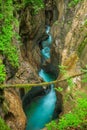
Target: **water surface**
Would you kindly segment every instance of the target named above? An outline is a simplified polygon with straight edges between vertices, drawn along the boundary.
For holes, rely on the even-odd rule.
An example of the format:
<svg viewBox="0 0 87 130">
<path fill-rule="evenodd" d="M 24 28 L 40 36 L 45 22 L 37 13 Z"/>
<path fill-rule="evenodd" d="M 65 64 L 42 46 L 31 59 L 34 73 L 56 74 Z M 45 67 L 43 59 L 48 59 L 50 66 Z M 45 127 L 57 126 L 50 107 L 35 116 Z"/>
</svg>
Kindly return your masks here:
<svg viewBox="0 0 87 130">
<path fill-rule="evenodd" d="M 26 130 L 42 130 L 40 129 L 45 127 L 45 123 L 46 124 L 52 120 L 53 114 L 55 107 L 56 99 L 56 95 L 54 90 L 52 86 L 52 88 L 48 95 L 42 97 L 38 100 L 34 100 L 26 109 L 26 113 L 28 121 L 27 127 Z"/>
<path fill-rule="evenodd" d="M 45 127 L 46 124 L 52 120 L 55 108 L 57 98 L 56 100 L 56 93 L 55 93 L 53 85 L 50 85 L 50 89 L 51 88 L 49 92 L 50 93 L 48 93 L 41 97 L 35 99 L 25 108 L 25 112 L 27 117 L 27 125 L 26 130 L 40 130 L 44 127 Z M 43 48 L 41 51 L 43 61 L 44 60 L 50 59 L 50 49 L 52 42 L 52 37 L 50 33 L 49 34 L 50 28 L 51 27 L 47 26 L 46 32 L 49 36 L 48 39 L 47 39 L 41 43 Z M 55 80 L 55 76 L 49 73 L 45 72 L 46 71 L 42 69 L 39 71 L 39 75 L 44 81 L 49 82 Z"/>
</svg>

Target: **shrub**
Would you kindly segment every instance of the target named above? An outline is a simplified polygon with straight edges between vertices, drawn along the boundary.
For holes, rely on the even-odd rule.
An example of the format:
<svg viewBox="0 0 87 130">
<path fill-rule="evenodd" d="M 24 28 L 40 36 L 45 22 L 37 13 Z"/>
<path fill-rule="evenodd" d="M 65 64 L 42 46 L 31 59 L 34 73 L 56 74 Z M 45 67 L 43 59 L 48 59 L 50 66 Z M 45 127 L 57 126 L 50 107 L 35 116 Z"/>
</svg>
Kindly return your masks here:
<svg viewBox="0 0 87 130">
<path fill-rule="evenodd" d="M 39 13 L 38 12 L 39 10 L 45 7 L 44 6 L 43 0 L 24 0 L 24 2 L 26 6 L 29 5 L 31 6 L 33 10 L 33 14 Z"/>
<path fill-rule="evenodd" d="M 85 127 L 87 127 L 86 123 L 87 121 L 87 95 L 83 92 L 81 92 L 77 91 L 76 93 L 75 91 L 76 100 L 73 101 L 74 105 L 74 106 L 73 110 L 68 113 L 64 114 L 59 120 L 57 124 L 55 121 L 53 121 L 45 126 L 48 128 L 46 129 L 51 130 L 70 130 L 72 128 L 77 128 L 81 130 L 84 130 Z M 72 80 L 71 80 L 67 74 L 67 71 L 65 69 L 67 68 L 64 66 L 59 66 L 60 68 L 60 72 L 62 72 L 62 73 L 66 78 L 66 80 L 68 84 L 69 85 L 71 90 L 71 95 L 73 91 L 72 92 L 74 84 Z M 87 82 L 87 64 L 85 69 L 82 69 L 82 72 L 85 72 L 85 75 L 82 80 L 83 82 Z M 55 89 L 59 91 L 61 89 Z"/>
<path fill-rule="evenodd" d="M 71 0 L 69 4 L 67 5 L 70 7 L 75 6 L 80 2 L 83 0 Z"/>
<path fill-rule="evenodd" d="M 54 130 L 56 129 L 57 130 L 65 130 L 71 128 L 77 128 L 77 127 L 81 128 L 84 127 L 80 125 L 83 124 L 84 124 L 84 120 L 86 119 L 87 115 L 87 102 L 86 98 L 82 99 L 84 98 L 78 98 L 77 100 L 77 104 L 75 108 L 74 107 L 73 111 L 64 115 L 59 119 L 59 123 L 57 124 L 56 125 L 55 121 L 53 121 L 50 123 L 46 125 L 48 129 L 49 130 L 51 130 L 52 127 Z"/>
<path fill-rule="evenodd" d="M 1 117 L 0 118 L 0 130 L 10 130 L 10 129 Z"/>
<path fill-rule="evenodd" d="M 4 83 L 3 82 L 5 79 L 6 75 L 5 71 L 5 67 L 2 63 L 2 60 L 0 60 L 0 83 Z"/>
<path fill-rule="evenodd" d="M 6 56 L 8 60 L 13 67 L 17 67 L 19 66 L 18 59 L 17 48 L 13 45 L 12 44 L 12 39 L 14 35 L 13 26 L 14 17 L 13 16 L 13 5 L 12 0 L 5 0 L 7 1 L 3 3 L 3 6 L 1 1 L 0 0 L 0 5 L 2 10 L 0 10 L 0 16 L 2 19 L 1 18 L 2 22 L 2 23 L 0 27 L 1 31 L 0 32 L 0 52 L 5 55 L 5 58 Z"/>
</svg>

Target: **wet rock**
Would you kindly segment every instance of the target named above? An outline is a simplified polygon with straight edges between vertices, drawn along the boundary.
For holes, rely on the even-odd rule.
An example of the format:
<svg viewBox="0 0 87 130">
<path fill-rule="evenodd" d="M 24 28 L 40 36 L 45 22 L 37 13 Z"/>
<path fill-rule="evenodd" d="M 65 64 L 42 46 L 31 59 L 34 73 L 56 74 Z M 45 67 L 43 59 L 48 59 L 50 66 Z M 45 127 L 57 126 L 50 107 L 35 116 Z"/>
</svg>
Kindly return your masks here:
<svg viewBox="0 0 87 130">
<path fill-rule="evenodd" d="M 81 44 L 82 46 L 87 36 L 86 31 L 87 33 L 87 26 L 84 25 L 84 22 L 86 18 L 87 10 L 87 1 L 85 0 L 81 2 L 83 3 L 79 3 L 74 7 L 68 7 L 69 1 L 57 0 L 56 0 L 58 11 L 59 9 L 59 17 L 57 22 L 53 24 L 52 29 L 51 27 L 51 32 L 54 40 L 51 53 L 52 55 L 52 60 L 57 66 L 57 62 L 55 61 L 58 61 L 58 64 L 60 64 L 67 67 L 66 72 L 67 70 L 67 75 L 71 76 L 77 74 L 81 73 L 81 67 L 84 67 L 87 62 L 86 49 L 87 51 L 87 45 L 85 44 L 83 48 L 81 48 Z M 73 79 L 73 83 L 74 81 L 76 85 L 74 90 L 73 88 L 73 91 L 71 95 L 70 93 L 70 89 L 67 83 L 68 82 L 62 82 L 61 85 L 59 83 L 58 86 L 61 86 L 63 89 L 63 90 L 62 94 L 64 98 L 66 98 L 66 94 L 70 94 L 68 100 L 64 105 L 64 112 L 66 113 L 72 110 L 73 109 L 70 104 L 72 104 L 72 101 L 75 100 L 75 93 L 78 89 L 78 91 L 84 91 L 80 89 L 84 89 L 85 92 L 85 88 L 84 85 L 81 84 L 81 77 L 82 76 L 74 78 Z M 63 79 L 64 77 L 63 75 L 59 74 L 59 79 Z M 55 56 L 58 59 L 56 60 L 54 60 Z M 79 78 L 79 82 L 78 83 L 78 78 Z M 82 85 L 82 88 L 81 87 Z M 70 107 L 67 107 L 68 106 Z"/>
<path fill-rule="evenodd" d="M 53 63 L 48 63 L 47 61 L 47 64 L 43 65 L 42 68 L 43 70 L 44 68 L 45 72 L 49 73 L 49 74 L 54 76 L 55 78 L 55 80 L 58 76 L 58 70 L 57 66 L 54 66 Z"/>
<path fill-rule="evenodd" d="M 57 100 L 56 103 L 54 112 L 53 117 L 53 119 L 59 118 L 60 115 L 63 111 L 63 96 L 60 92 L 56 91 Z"/>
</svg>

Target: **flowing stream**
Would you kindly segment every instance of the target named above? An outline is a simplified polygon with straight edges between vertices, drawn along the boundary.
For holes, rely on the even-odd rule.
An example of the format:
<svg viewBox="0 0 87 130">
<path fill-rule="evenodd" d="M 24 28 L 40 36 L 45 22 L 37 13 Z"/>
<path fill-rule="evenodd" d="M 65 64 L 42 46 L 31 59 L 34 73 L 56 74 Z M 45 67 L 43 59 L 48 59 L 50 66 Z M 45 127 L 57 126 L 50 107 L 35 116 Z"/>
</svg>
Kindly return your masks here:
<svg viewBox="0 0 87 130">
<path fill-rule="evenodd" d="M 27 118 L 27 125 L 26 130 L 40 130 L 45 127 L 46 124 L 52 120 L 54 111 L 55 110 L 56 100 L 57 100 L 56 95 L 53 84 L 51 85 L 50 86 L 50 91 L 45 95 L 37 99 L 35 99 L 26 107 L 25 111 Z M 50 33 L 50 26 L 47 26 L 46 32 L 48 35 L 48 40 L 47 38 L 45 42 L 44 40 L 41 44 L 42 44 L 41 56 L 42 54 L 42 65 L 45 61 L 46 60 L 50 58 L 50 50 L 52 42 L 52 37 Z M 54 76 L 51 74 L 45 72 L 45 70 L 41 69 L 39 72 L 39 76 L 45 81 L 49 82 L 55 80 L 55 76 Z"/>
</svg>

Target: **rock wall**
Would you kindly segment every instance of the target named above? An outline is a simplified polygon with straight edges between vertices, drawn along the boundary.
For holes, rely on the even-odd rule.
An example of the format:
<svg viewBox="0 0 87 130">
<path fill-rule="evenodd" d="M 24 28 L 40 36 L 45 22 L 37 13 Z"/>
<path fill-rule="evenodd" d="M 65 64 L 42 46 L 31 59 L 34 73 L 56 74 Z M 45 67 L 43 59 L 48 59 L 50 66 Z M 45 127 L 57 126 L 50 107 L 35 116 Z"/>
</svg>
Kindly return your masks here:
<svg viewBox="0 0 87 130">
<path fill-rule="evenodd" d="M 13 90 L 15 89 L 10 88 L 12 89 L 6 89 L 4 92 L 4 94 L 5 100 L 3 105 L 7 105 L 7 108 L 8 110 L 4 117 L 5 120 L 12 130 L 24 130 L 26 125 L 26 118 L 22 108 L 22 103 L 19 97 L 15 91 Z"/>
<path fill-rule="evenodd" d="M 32 11 L 31 7 L 25 7 L 22 11 L 21 17 L 20 30 L 20 35 L 22 39 L 23 45 L 21 48 L 22 55 L 25 60 L 26 60 L 33 66 L 34 70 L 38 71 L 37 70 L 39 69 L 41 62 L 41 58 L 39 44 L 43 36 L 44 38 L 45 36 L 45 17 L 44 10 L 41 10 L 37 13 L 39 14 L 34 15 L 34 13 L 32 16 Z"/>
<path fill-rule="evenodd" d="M 36 72 L 39 70 L 41 62 L 40 47 L 40 42 L 46 38 L 47 36 L 45 33 L 45 27 L 47 18 L 50 23 L 51 17 L 52 17 L 52 22 L 57 16 L 56 14 L 54 18 L 48 14 L 49 16 L 45 17 L 46 14 L 45 9 L 38 12 L 39 13 L 35 15 L 33 14 L 32 16 L 32 7 L 28 6 L 24 7 L 26 8 L 23 8 L 17 12 L 16 11 L 15 9 L 14 14 L 20 21 L 20 27 L 14 27 L 15 32 L 19 33 L 21 37 L 22 42 L 22 46 L 20 43 L 20 41 L 17 41 L 14 37 L 13 40 L 12 39 L 14 45 L 15 44 L 17 46 L 19 57 L 19 61 L 20 67 L 15 69 L 11 66 L 10 65 L 8 61 L 3 57 L 2 56 L 5 66 L 6 64 L 6 69 L 7 75 L 5 83 L 10 84 L 15 84 L 19 83 L 20 84 L 24 83 L 41 82 L 41 78 L 40 80 Z M 24 91 L 22 88 L 21 90 L 17 89 L 7 89 L 9 90 L 4 90 L 4 100 L 2 104 L 2 107 L 4 103 L 5 105 L 4 107 L 5 111 L 2 112 L 2 110 L 0 107 L 0 113 L 3 113 L 2 116 L 6 121 L 10 127 L 14 130 L 21 130 L 25 129 L 26 121 L 26 120 L 22 107 L 20 96 L 22 96 L 24 95 Z M 51 3 L 51 8 L 53 14 L 52 2 Z M 49 10 L 47 12 L 50 12 L 50 8 Z M 21 1 L 18 2 L 21 4 Z M 56 10 L 55 8 L 55 12 L 57 12 Z M 14 3 L 16 2 L 15 0 Z M 5 112 L 6 111 L 6 114 Z"/>
<path fill-rule="evenodd" d="M 20 29 L 14 25 L 14 28 L 15 32 L 20 33 L 21 36 L 23 36 L 22 39 L 23 44 L 21 46 L 20 41 L 19 41 L 14 38 L 12 40 L 13 44 L 17 46 L 19 57 L 19 64 L 20 64 L 19 68 L 13 68 L 5 58 L 6 57 L 0 56 L 0 57 L 3 61 L 6 67 L 6 71 L 7 75 L 5 83 L 8 84 L 15 84 L 20 83 L 18 84 L 27 83 L 38 82 L 42 81 L 38 78 L 38 76 L 36 72 L 38 70 L 40 63 L 40 56 L 39 41 L 40 39 L 39 34 L 40 36 L 44 35 L 45 27 L 43 27 L 45 22 L 44 17 L 40 14 L 43 14 L 42 11 L 37 15 L 31 18 L 30 14 L 29 13 L 28 7 L 25 7 L 27 8 L 21 11 L 23 12 L 19 11 L 19 13 L 24 13 L 23 17 L 25 18 L 23 20 L 21 16 L 21 19 Z M 12 129 L 13 130 L 24 130 L 26 126 L 26 119 L 25 115 L 23 111 L 22 105 L 21 98 L 24 94 L 24 89 L 18 90 L 20 89 L 15 89 L 9 88 L 11 89 L 5 89 L 2 91 L 0 89 L 0 92 L 2 92 L 3 100 L 2 101 L 0 97 L 0 115 L 4 118 L 7 123 Z M 16 18 L 20 19 L 20 18 L 19 14 L 18 14 L 15 9 L 15 14 Z M 22 25 L 24 26 L 21 27 L 21 24 Z M 36 42 L 37 40 L 39 42 Z M 22 31 L 21 29 L 22 28 Z"/>
<path fill-rule="evenodd" d="M 52 61 L 56 63 L 56 65 L 60 64 L 64 66 L 67 66 L 67 68 L 66 70 L 68 75 L 70 76 L 81 73 L 81 68 L 84 68 L 87 62 L 86 50 L 87 42 L 87 22 L 86 24 L 87 16 L 87 1 L 85 0 L 81 2 L 76 5 L 69 7 L 69 5 L 70 1 L 68 0 L 66 1 L 56 0 L 58 11 L 59 9 L 59 17 L 58 19 L 52 26 L 51 32 L 53 36 L 54 40 L 53 46 L 52 49 Z M 73 78 L 73 80 L 77 87 L 75 87 L 75 88 L 72 93 L 73 93 L 70 97 L 68 102 L 65 104 L 64 108 L 64 112 L 71 110 L 70 103 L 73 97 L 74 100 L 75 96 L 74 93 L 79 90 L 80 91 L 85 91 L 86 94 L 85 86 L 83 89 L 83 85 L 81 82 L 81 76 L 80 76 L 78 77 Z M 63 83 L 56 85 L 59 86 L 60 86 L 64 88 L 63 95 L 65 99 L 66 93 L 67 95 L 70 91 L 70 89 L 66 82 L 61 82 Z M 59 79 L 63 79 L 64 77 L 64 76 L 60 74 L 58 78 Z M 57 60 L 57 62 L 55 62 L 55 61 L 55 56 Z M 69 106 L 67 109 L 67 105 Z"/>
<path fill-rule="evenodd" d="M 54 23 L 51 30 L 54 40 L 53 48 L 52 51 L 53 49 L 56 55 L 60 54 L 61 56 L 60 60 L 61 64 L 66 64 L 67 60 L 69 60 L 69 58 L 74 56 L 76 60 L 76 54 L 79 59 L 80 63 L 84 62 L 85 59 L 85 63 L 86 65 L 86 61 L 85 57 L 86 53 L 85 54 L 86 47 L 86 35 L 87 37 L 86 33 L 87 27 L 85 21 L 86 23 L 87 16 L 86 12 L 87 2 L 85 1 L 82 2 L 77 4 L 75 7 L 69 7 L 69 2 L 68 0 L 65 2 L 57 0 L 56 1 L 58 4 L 58 10 L 60 10 L 59 17 L 60 16 L 56 22 L 57 23 Z M 84 56 L 84 60 L 82 62 L 82 59 Z M 61 9 L 60 8 L 60 4 L 61 6 L 62 4 Z M 85 44 L 85 45 L 82 46 L 82 44 Z"/>
<path fill-rule="evenodd" d="M 40 49 L 40 45 L 41 41 L 45 39 L 47 36 L 45 33 L 45 25 L 50 25 L 51 27 L 51 31 L 53 38 L 53 42 L 51 52 L 51 59 L 50 63 L 52 64 L 52 68 L 51 66 L 50 69 L 55 68 L 54 71 L 58 68 L 58 65 L 62 65 L 67 66 L 67 71 L 69 76 L 80 73 L 81 66 L 82 67 L 84 67 L 87 62 L 86 50 L 87 48 L 87 1 L 85 0 L 80 3 L 79 3 L 74 7 L 69 7 L 70 0 L 54 0 L 56 1 L 50 0 L 44 0 L 45 4 L 45 9 L 41 10 L 38 14 L 34 15 L 32 15 L 32 9 L 29 5 L 21 10 L 20 15 L 20 26 L 18 31 L 19 31 L 22 41 L 23 44 L 20 47 L 18 41 L 14 41 L 14 45 L 15 43 L 18 47 L 19 52 L 20 66 L 16 71 L 10 68 L 9 64 L 6 62 L 6 70 L 8 74 L 6 81 L 6 83 L 26 83 L 39 82 L 41 81 L 38 77 L 37 73 L 40 68 L 41 60 Z M 18 96 L 19 95 L 19 90 L 15 90 L 14 89 L 10 90 L 5 90 L 4 93 L 5 99 L 7 99 L 9 103 L 9 105 L 8 114 L 5 114 L 4 116 L 7 122 L 12 128 L 14 130 L 21 130 L 20 126 L 24 129 L 25 129 L 26 119 L 22 109 L 21 100 Z M 74 90 L 75 91 L 79 90 L 80 91 L 82 90 L 81 83 L 81 76 L 73 79 L 73 80 L 77 86 Z M 62 93 L 65 98 L 66 95 L 64 94 L 70 92 L 69 88 L 66 82 L 62 82 L 61 84 L 57 84 L 57 86 L 61 86 L 65 89 Z M 73 94 L 69 96 L 69 102 L 66 103 L 64 107 L 64 112 L 71 110 L 70 106 L 67 109 L 67 105 L 69 106 L 70 103 L 72 99 L 72 96 L 74 99 L 74 95 Z M 58 78 L 60 79 L 65 78 L 60 74 Z M 10 120 L 8 116 L 10 112 L 11 114 Z M 13 108 L 15 106 L 16 113 Z M 18 104 L 18 106 L 14 104 L 14 103 Z M 18 121 L 18 125 L 16 121 L 16 119 Z M 1 108 L 0 111 L 2 111 Z"/>
</svg>

